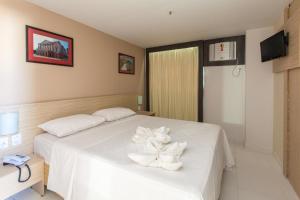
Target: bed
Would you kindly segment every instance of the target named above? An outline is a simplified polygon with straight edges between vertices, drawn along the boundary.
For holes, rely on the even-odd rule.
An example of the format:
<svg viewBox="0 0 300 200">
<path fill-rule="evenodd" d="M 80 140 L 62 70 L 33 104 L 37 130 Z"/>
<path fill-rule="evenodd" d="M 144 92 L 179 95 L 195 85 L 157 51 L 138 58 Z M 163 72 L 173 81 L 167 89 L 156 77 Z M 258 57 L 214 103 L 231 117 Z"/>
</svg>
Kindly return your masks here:
<svg viewBox="0 0 300 200">
<path fill-rule="evenodd" d="M 67 137 L 59 138 L 46 133 L 40 135 L 35 138 L 34 147 L 36 153 L 44 157 L 45 161 L 50 167 L 47 187 L 61 196 L 66 200 L 94 200 L 98 199 L 107 200 L 119 200 L 123 199 L 140 200 L 217 200 L 220 193 L 222 174 L 224 168 L 233 166 L 234 162 L 226 136 L 222 129 L 216 125 L 201 123 L 167 119 L 164 118 L 136 115 L 127 118 L 112 122 L 105 123 L 98 126 Z M 161 169 L 144 167 L 134 164 L 127 156 L 127 154 L 136 150 L 131 140 L 137 126 L 142 126 L 152 128 L 163 126 L 171 128 L 171 135 L 174 141 L 187 141 L 188 145 L 187 149 L 182 157 L 183 168 L 178 171 L 166 171 Z"/>
</svg>

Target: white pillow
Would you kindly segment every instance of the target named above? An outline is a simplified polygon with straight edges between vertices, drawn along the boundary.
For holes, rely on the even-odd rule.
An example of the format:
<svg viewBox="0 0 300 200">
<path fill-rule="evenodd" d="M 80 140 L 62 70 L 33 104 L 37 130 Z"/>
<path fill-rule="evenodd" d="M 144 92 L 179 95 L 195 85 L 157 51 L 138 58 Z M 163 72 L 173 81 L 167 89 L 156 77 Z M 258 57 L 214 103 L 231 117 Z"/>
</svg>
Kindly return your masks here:
<svg viewBox="0 0 300 200">
<path fill-rule="evenodd" d="M 107 122 L 108 121 L 112 121 L 117 120 L 134 115 L 136 114 L 135 112 L 128 108 L 116 107 L 115 108 L 111 108 L 99 110 L 92 114 L 95 116 L 101 116 L 105 118 Z"/>
<path fill-rule="evenodd" d="M 84 114 L 78 114 L 76 115 L 69 116 L 67 117 L 59 118 L 52 120 L 51 120 L 40 125 L 38 127 L 49 133 L 54 135 L 58 137 L 61 137 L 73 134 L 86 129 L 94 127 L 104 122 L 105 120 L 103 117 Z"/>
</svg>

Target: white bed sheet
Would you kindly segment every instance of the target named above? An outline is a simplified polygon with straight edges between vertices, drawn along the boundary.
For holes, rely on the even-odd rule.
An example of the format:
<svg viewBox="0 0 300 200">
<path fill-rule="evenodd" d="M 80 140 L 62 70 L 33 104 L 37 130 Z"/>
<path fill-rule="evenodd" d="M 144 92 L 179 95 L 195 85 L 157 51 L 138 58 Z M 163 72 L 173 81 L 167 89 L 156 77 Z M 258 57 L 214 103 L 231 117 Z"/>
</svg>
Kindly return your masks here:
<svg viewBox="0 0 300 200">
<path fill-rule="evenodd" d="M 46 164 L 47 163 L 49 165 L 51 158 L 52 148 L 55 142 L 61 139 L 63 139 L 63 137 L 61 137 L 61 138 L 45 132 L 34 137 L 34 153 L 44 158 Z M 110 122 L 105 122 L 102 124 L 108 124 L 112 122 Z M 75 135 L 72 135 L 66 136 L 70 138 Z"/>
<path fill-rule="evenodd" d="M 59 138 L 55 136 L 48 133 L 44 133 L 39 135 L 34 138 L 34 152 L 44 158 L 45 162 L 45 163 L 49 164 L 51 159 L 51 156 L 52 148 L 55 142 L 59 140 Z"/>
<path fill-rule="evenodd" d="M 48 189 L 58 193 L 66 200 L 119 200 L 121 199 L 128 200 L 217 200 L 219 196 L 222 173 L 225 166 L 231 166 L 235 164 L 230 150 L 226 136 L 220 127 L 215 125 L 167 119 L 155 117 L 141 116 L 137 115 L 113 123 L 102 125 L 56 141 L 52 147 L 48 185 Z M 188 141 L 188 146 L 186 152 L 182 155 L 183 167 L 180 171 L 171 172 L 155 168 L 148 168 L 137 165 L 127 158 L 127 153 L 137 151 L 136 146 L 132 144 L 131 138 L 134 133 L 137 126 L 141 126 L 153 128 L 163 126 L 171 127 L 171 135 L 174 141 Z"/>
</svg>

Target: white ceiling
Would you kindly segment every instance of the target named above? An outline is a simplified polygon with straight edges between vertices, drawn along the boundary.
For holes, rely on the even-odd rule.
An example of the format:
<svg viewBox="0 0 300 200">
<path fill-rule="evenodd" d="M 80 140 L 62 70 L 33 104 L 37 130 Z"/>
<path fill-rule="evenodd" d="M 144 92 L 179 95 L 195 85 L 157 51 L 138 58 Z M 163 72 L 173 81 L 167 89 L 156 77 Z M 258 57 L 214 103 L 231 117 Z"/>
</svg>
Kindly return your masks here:
<svg viewBox="0 0 300 200">
<path fill-rule="evenodd" d="M 142 47 L 149 47 L 203 39 L 207 39 L 244 34 L 246 29 L 257 28 L 272 25 L 279 19 L 284 7 L 289 0 L 26 0 L 28 1 L 55 12 L 90 26 L 124 40 Z M 170 17 L 169 13 L 170 10 L 174 12 Z"/>
</svg>

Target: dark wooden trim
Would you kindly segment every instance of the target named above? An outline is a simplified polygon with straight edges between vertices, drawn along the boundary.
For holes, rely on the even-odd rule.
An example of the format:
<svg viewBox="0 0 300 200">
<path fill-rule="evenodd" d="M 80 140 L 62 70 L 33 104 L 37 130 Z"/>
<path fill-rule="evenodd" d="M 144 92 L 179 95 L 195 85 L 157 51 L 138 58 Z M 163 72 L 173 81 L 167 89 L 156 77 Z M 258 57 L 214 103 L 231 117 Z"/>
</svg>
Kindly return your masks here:
<svg viewBox="0 0 300 200">
<path fill-rule="evenodd" d="M 209 40 L 204 41 L 204 66 L 216 66 L 235 65 L 244 65 L 245 63 L 245 35 L 240 35 L 242 36 L 237 36 L 222 38 L 215 39 Z M 237 60 L 223 61 L 212 61 L 214 62 L 209 61 L 209 45 L 212 44 L 222 42 L 227 42 L 230 41 L 235 41 L 237 42 L 236 46 Z"/>
<path fill-rule="evenodd" d="M 168 45 L 155 47 L 147 48 L 146 49 L 146 53 L 156 52 L 163 51 L 178 49 L 193 47 L 197 47 L 201 45 L 202 46 L 204 41 L 202 40 L 197 40 L 199 41 L 194 41 L 182 43 Z"/>
<path fill-rule="evenodd" d="M 150 83 L 149 76 L 150 78 L 149 67 L 149 54 L 150 52 L 146 50 L 146 61 L 145 72 L 146 72 L 145 76 L 146 74 L 145 81 L 146 79 L 145 84 L 146 88 L 145 86 L 146 102 L 146 110 L 149 111 L 150 111 Z"/>
<path fill-rule="evenodd" d="M 67 67 L 74 67 L 74 42 L 73 38 L 60 34 L 49 31 L 42 29 L 27 25 L 25 25 L 26 37 L 26 62 L 37 63 L 41 64 L 54 65 L 62 66 Z M 71 40 L 72 46 L 72 63 L 70 64 L 60 64 L 47 62 L 33 61 L 29 60 L 28 47 L 28 30 L 29 28 L 45 32 L 51 34 L 67 38 Z"/>
<path fill-rule="evenodd" d="M 125 54 L 121 53 L 119 53 L 118 56 L 118 72 L 121 74 L 125 74 L 134 75 L 135 73 L 135 57 Z M 132 73 L 128 72 L 130 73 L 124 72 L 123 73 L 120 69 L 121 67 L 120 63 L 121 64 L 120 60 L 120 56 L 125 56 L 129 57 L 133 59 L 133 71 Z"/>
<path fill-rule="evenodd" d="M 199 60 L 198 65 L 199 63 L 199 74 L 198 81 L 199 79 L 198 90 L 198 120 L 199 122 L 203 122 L 203 49 L 204 41 L 200 40 L 199 41 L 195 41 L 183 43 L 169 45 L 156 47 L 148 48 L 146 50 L 146 65 L 145 69 L 146 73 L 146 82 L 145 80 L 146 88 L 146 110 L 150 112 L 150 95 L 149 90 L 150 86 L 149 79 L 150 70 L 149 65 L 149 54 L 155 52 L 171 50 L 178 49 L 193 47 L 198 47 L 199 49 L 199 57 L 198 55 Z"/>
</svg>

